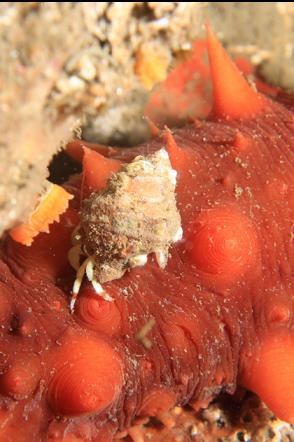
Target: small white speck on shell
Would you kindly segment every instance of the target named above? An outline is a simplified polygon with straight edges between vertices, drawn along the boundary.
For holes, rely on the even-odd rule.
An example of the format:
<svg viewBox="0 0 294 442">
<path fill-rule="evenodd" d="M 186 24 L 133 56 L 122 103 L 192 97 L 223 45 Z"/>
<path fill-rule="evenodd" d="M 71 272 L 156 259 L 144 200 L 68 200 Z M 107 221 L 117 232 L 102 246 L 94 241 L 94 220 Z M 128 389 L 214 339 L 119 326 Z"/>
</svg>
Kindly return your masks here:
<svg viewBox="0 0 294 442">
<path fill-rule="evenodd" d="M 167 152 L 164 148 L 160 149 L 158 152 L 158 156 L 162 158 L 163 159 L 168 160 L 169 158 L 169 156 Z"/>
<path fill-rule="evenodd" d="M 177 172 L 173 169 L 169 172 L 170 181 L 171 179 L 172 184 L 176 185 Z"/>
<path fill-rule="evenodd" d="M 179 228 L 176 233 L 174 237 L 173 236 L 173 241 L 174 243 L 181 240 L 183 237 L 183 231 L 182 227 L 179 227 Z"/>
<path fill-rule="evenodd" d="M 129 259 L 129 263 L 130 267 L 144 266 L 147 262 L 148 259 L 147 254 L 140 254 L 142 255 L 137 255 L 132 257 Z"/>
</svg>

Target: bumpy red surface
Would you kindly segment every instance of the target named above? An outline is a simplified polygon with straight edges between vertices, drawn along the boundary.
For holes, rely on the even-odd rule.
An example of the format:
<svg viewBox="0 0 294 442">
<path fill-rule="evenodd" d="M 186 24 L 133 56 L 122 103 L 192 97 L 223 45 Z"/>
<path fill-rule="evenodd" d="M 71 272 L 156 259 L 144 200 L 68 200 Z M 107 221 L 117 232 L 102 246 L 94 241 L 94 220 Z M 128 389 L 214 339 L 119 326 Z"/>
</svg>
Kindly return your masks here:
<svg viewBox="0 0 294 442">
<path fill-rule="evenodd" d="M 136 149 L 123 151 L 103 149 L 103 154 L 112 157 L 108 170 L 118 166 L 114 159 L 128 161 L 139 152 L 144 154 L 166 146 L 173 166 L 178 171 L 177 200 L 183 223 L 184 239 L 171 249 L 171 257 L 165 270 L 160 269 L 152 256 L 143 268 L 133 269 L 120 279 L 104 286 L 115 302 L 109 303 L 98 297 L 87 283 L 83 285 L 74 314 L 69 312 L 69 297 L 74 275 L 67 262 L 71 233 L 78 221 L 79 195 L 58 224 L 53 224 L 49 235 L 41 233 L 30 248 L 16 244 L 10 237 L 3 243 L 0 277 L 0 314 L 1 318 L 0 359 L 0 429 L 1 441 L 111 441 L 116 431 L 130 427 L 136 418 L 148 415 L 159 415 L 175 404 L 191 403 L 195 408 L 204 406 L 222 390 L 233 393 L 238 383 L 255 391 L 281 419 L 294 423 L 294 319 L 293 315 L 294 229 L 294 122 L 291 110 L 252 91 L 222 50 L 210 31 L 208 39 L 215 97 L 214 110 L 210 119 L 175 131 L 173 135 L 169 132 Z M 146 349 L 135 336 L 150 319 L 155 319 L 155 325 L 147 336 L 153 345 Z M 98 156 L 85 170 L 99 174 L 100 164 Z M 95 179 L 88 179 L 95 188 Z"/>
</svg>

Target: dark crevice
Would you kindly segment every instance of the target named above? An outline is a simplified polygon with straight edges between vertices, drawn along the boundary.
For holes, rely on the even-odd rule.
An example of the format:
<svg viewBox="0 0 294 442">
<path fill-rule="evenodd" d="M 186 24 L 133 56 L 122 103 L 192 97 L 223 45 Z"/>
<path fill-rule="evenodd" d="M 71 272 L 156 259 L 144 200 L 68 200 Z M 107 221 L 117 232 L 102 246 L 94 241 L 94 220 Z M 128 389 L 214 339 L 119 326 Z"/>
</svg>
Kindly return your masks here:
<svg viewBox="0 0 294 442">
<path fill-rule="evenodd" d="M 139 20 L 151 21 L 155 20 L 156 18 L 154 14 L 153 10 L 148 7 L 148 2 L 142 2 L 144 3 L 140 5 L 136 5 L 133 9 L 132 13 L 133 17 Z"/>
<path fill-rule="evenodd" d="M 63 184 L 68 180 L 70 176 L 76 173 L 80 173 L 82 170 L 81 164 L 71 158 L 68 154 L 62 151 L 53 156 L 49 168 L 49 181 L 58 184 Z"/>
</svg>

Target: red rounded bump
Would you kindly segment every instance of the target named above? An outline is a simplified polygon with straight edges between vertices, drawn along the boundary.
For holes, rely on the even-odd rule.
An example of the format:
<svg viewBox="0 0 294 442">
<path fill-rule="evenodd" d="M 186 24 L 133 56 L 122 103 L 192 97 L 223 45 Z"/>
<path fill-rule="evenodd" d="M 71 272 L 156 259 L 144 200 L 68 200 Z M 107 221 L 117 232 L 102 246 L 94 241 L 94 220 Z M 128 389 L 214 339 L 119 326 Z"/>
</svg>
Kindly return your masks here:
<svg viewBox="0 0 294 442">
<path fill-rule="evenodd" d="M 169 410 L 175 405 L 176 401 L 176 395 L 174 392 L 170 391 L 160 388 L 156 388 L 151 391 L 143 401 L 139 414 L 146 416 L 158 416 L 165 412 Z"/>
<path fill-rule="evenodd" d="M 189 229 L 187 237 L 186 246 L 187 253 L 190 259 L 199 271 L 209 276 L 212 281 L 219 281 L 229 284 L 234 282 L 240 277 L 253 268 L 256 263 L 259 252 L 259 245 L 255 227 L 251 224 L 250 220 L 238 211 L 233 208 L 227 207 L 223 207 L 205 211 L 201 213 Z"/>
<path fill-rule="evenodd" d="M 100 190 L 106 186 L 107 181 L 113 173 L 116 173 L 121 167 L 123 163 L 121 161 L 104 157 L 103 155 L 90 149 L 85 147 L 84 150 L 83 163 L 83 167 L 84 185 L 91 191 L 96 190 Z"/>
<path fill-rule="evenodd" d="M 189 404 L 194 410 L 198 412 L 199 410 L 208 408 L 213 399 L 213 395 L 209 396 L 211 397 L 205 398 L 201 398 L 194 401 Z"/>
<path fill-rule="evenodd" d="M 75 312 L 80 321 L 85 324 L 89 328 L 106 334 L 109 336 L 113 336 L 119 332 L 121 324 L 121 316 L 116 304 L 113 302 L 106 301 L 95 292 L 91 285 L 86 285 L 80 292 L 76 305 Z"/>
<path fill-rule="evenodd" d="M 0 390 L 2 394 L 19 400 L 29 397 L 36 389 L 41 375 L 39 358 L 35 355 L 22 353 L 13 358 L 8 364 L 0 378 Z"/>
<path fill-rule="evenodd" d="M 233 145 L 238 151 L 242 151 L 246 152 L 246 151 L 250 150 L 251 147 L 253 143 L 252 142 L 250 139 L 239 131 L 237 131 L 233 144 Z"/>
<path fill-rule="evenodd" d="M 222 177 L 220 181 L 226 189 L 233 189 L 236 183 L 236 179 L 233 173 L 227 173 L 223 178 Z"/>
<path fill-rule="evenodd" d="M 204 122 L 201 120 L 197 118 L 196 118 L 192 120 L 192 124 L 198 129 L 202 128 L 204 126 Z"/>
<path fill-rule="evenodd" d="M 288 422 L 294 424 L 294 334 L 289 331 L 283 331 L 276 335 L 270 335 L 266 337 L 252 359 L 245 361 L 245 368 L 241 378 L 242 384 L 247 388 L 255 392 L 279 418 Z"/>
<path fill-rule="evenodd" d="M 119 394 L 123 383 L 122 366 L 121 360 L 116 353 L 108 343 L 102 339 L 88 337 L 80 335 L 72 336 L 61 344 L 54 356 L 55 373 L 50 381 L 48 389 L 48 399 L 49 403 L 55 412 L 61 415 L 70 416 L 76 416 L 91 413 L 97 413 L 102 411 L 114 402 L 117 398 Z"/>
<path fill-rule="evenodd" d="M 169 348 L 171 352 L 181 356 L 186 355 L 189 347 L 189 342 L 187 336 L 182 328 L 178 324 L 175 320 L 175 316 L 169 317 L 169 321 L 166 321 L 166 324 L 161 324 L 161 330 L 168 348 Z"/>
<path fill-rule="evenodd" d="M 147 359 L 145 359 L 141 358 L 140 361 L 140 365 L 143 371 L 145 372 L 149 372 L 154 369 L 154 364 L 151 360 Z"/>
<path fill-rule="evenodd" d="M 226 376 L 224 370 L 220 367 L 218 367 L 215 372 L 214 377 L 216 385 L 220 385 L 224 383 L 225 381 Z"/>
<path fill-rule="evenodd" d="M 286 323 L 289 319 L 291 315 L 291 313 L 289 307 L 285 305 L 281 304 L 272 307 L 268 314 L 268 318 L 269 322 L 276 323 Z"/>
<path fill-rule="evenodd" d="M 37 334 L 36 324 L 35 323 L 31 318 L 27 319 L 20 325 L 20 326 L 18 331 L 21 336 L 29 338 Z"/>
<path fill-rule="evenodd" d="M 229 57 L 224 49 L 219 42 L 209 26 L 207 26 L 207 43 L 214 97 L 213 114 L 218 117 L 223 118 L 239 119 L 252 117 L 264 111 L 266 102 L 265 98 L 251 88 L 238 69 Z"/>
</svg>

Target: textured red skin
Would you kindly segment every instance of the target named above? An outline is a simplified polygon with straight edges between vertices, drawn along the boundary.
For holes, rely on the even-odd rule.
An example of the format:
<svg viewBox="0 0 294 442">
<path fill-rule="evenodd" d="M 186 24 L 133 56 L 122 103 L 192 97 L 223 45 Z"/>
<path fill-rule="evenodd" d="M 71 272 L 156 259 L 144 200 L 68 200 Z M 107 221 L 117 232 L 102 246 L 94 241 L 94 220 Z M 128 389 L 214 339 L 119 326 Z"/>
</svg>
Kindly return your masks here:
<svg viewBox="0 0 294 442">
<path fill-rule="evenodd" d="M 173 137 L 167 133 L 134 150 L 110 151 L 111 157 L 129 160 L 138 153 L 147 154 L 166 145 L 173 165 L 178 170 L 177 199 L 184 230 L 184 239 L 171 249 L 171 257 L 165 270 L 160 269 L 152 256 L 143 268 L 133 269 L 121 279 L 104 285 L 107 292 L 115 299 L 114 305 L 105 311 L 104 328 L 95 323 L 95 316 L 103 315 L 103 305 L 91 307 L 93 295 L 88 283 L 84 282 L 75 313 L 71 315 L 67 306 L 74 273 L 66 263 L 66 254 L 71 230 L 76 222 L 75 201 L 58 226 L 53 226 L 49 235 L 41 234 L 30 250 L 15 243 L 9 238 L 3 243 L 3 259 L 0 263 L 0 311 L 2 322 L 0 339 L 1 397 L 1 440 L 28 441 L 111 441 L 113 433 L 128 427 L 143 413 L 160 413 L 172 405 L 190 403 L 195 407 L 204 406 L 221 390 L 233 393 L 238 382 L 247 386 L 261 395 L 280 417 L 293 422 L 294 399 L 293 392 L 285 387 L 293 384 L 294 337 L 293 298 L 294 253 L 293 249 L 294 189 L 294 130 L 292 113 L 283 106 L 268 101 L 265 109 L 251 118 L 211 120 L 196 126 L 192 124 L 175 132 Z M 51 385 L 61 365 L 67 367 L 69 359 L 74 364 L 82 358 L 81 368 L 62 373 L 63 379 L 77 389 L 82 382 L 103 382 L 97 368 L 97 380 L 94 375 L 95 361 L 85 350 L 87 339 L 90 347 L 96 339 L 100 351 L 108 355 L 111 347 L 116 368 L 107 381 L 114 393 L 112 402 L 107 398 L 105 409 L 92 398 L 69 399 L 69 393 Z M 23 352 L 35 368 L 32 373 L 41 380 L 26 391 L 15 392 L 15 382 L 5 380 L 5 373 L 16 365 Z M 148 350 L 136 338 L 136 334 L 151 317 L 157 321 L 148 336 L 153 344 Z M 193 235 L 204 224 L 200 242 L 213 260 L 201 259 Z M 242 258 L 236 265 L 230 258 L 231 248 Z M 71 347 L 71 338 L 76 342 L 82 341 L 81 357 L 77 348 Z M 239 247 L 243 240 L 241 225 L 251 246 Z M 222 219 L 220 232 L 211 226 L 217 218 Z M 211 238 L 216 247 L 207 247 Z M 277 357 L 282 358 L 283 364 L 276 364 Z M 61 419 L 54 416 L 60 412 L 65 416 Z M 266 385 L 262 378 L 266 367 Z M 81 309 L 85 301 L 87 310 Z"/>
</svg>

